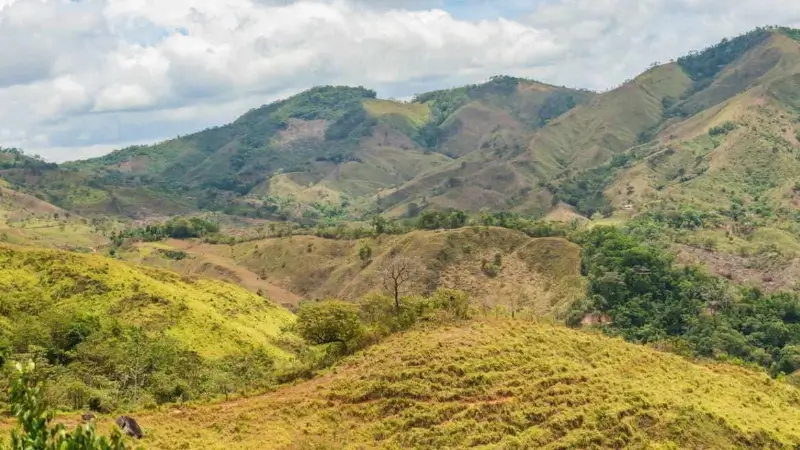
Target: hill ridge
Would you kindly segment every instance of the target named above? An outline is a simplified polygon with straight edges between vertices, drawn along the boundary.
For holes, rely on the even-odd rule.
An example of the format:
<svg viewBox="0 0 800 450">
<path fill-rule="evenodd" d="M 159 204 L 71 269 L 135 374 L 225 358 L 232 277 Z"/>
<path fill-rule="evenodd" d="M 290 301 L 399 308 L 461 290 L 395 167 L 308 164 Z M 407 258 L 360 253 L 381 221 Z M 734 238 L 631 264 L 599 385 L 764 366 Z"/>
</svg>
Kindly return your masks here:
<svg viewBox="0 0 800 450">
<path fill-rule="evenodd" d="M 212 405 L 183 407 L 139 416 L 149 431 L 148 443 L 155 448 L 171 448 L 178 443 L 200 449 L 217 449 L 234 440 L 239 448 L 421 448 L 703 448 L 707 449 L 782 448 L 800 442 L 798 396 L 796 390 L 748 369 L 720 364 L 698 364 L 642 346 L 559 327 L 520 321 L 480 321 L 408 331 L 348 358 L 318 378 L 259 397 Z M 263 427 L 271 429 L 271 439 L 263 440 Z"/>
</svg>

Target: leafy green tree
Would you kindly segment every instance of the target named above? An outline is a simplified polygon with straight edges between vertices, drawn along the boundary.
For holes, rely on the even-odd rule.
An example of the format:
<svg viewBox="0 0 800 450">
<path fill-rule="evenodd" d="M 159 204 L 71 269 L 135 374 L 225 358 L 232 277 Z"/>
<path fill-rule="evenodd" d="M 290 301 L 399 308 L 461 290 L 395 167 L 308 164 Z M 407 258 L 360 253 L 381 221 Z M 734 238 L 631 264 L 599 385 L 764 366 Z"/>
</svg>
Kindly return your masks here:
<svg viewBox="0 0 800 450">
<path fill-rule="evenodd" d="M 468 222 L 469 218 L 466 212 L 461 210 L 455 210 L 450 213 L 447 222 L 448 227 L 453 229 L 458 228 L 464 227 Z"/>
<path fill-rule="evenodd" d="M 606 332 L 637 342 L 676 342 L 683 348 L 689 348 L 697 355 L 758 364 L 775 375 L 794 372 L 800 368 L 800 296 L 794 293 L 780 293 L 766 294 L 755 288 L 736 289 L 721 278 L 711 276 L 696 267 L 679 267 L 670 253 L 658 247 L 642 241 L 645 234 L 640 223 L 632 229 L 597 227 L 582 235 L 579 240 L 583 246 L 582 270 L 588 279 L 587 297 L 572 306 L 568 322 L 576 326 L 587 314 L 598 313 L 611 319 L 610 323 L 602 325 Z"/>
<path fill-rule="evenodd" d="M 356 305 L 340 300 L 328 300 L 324 301 L 304 303 L 299 309 L 297 317 L 297 333 L 310 343 L 318 345 L 332 343 L 341 343 L 348 352 L 354 350 L 359 346 L 364 335 L 364 327 L 359 316 L 359 310 Z"/>
<path fill-rule="evenodd" d="M 362 242 L 359 248 L 359 257 L 362 262 L 366 264 L 367 262 L 371 261 L 372 257 L 372 249 L 370 245 L 366 242 Z"/>
<path fill-rule="evenodd" d="M 790 345 L 785 347 L 780 351 L 775 372 L 780 373 L 792 374 L 800 368 L 800 345 Z"/>
<path fill-rule="evenodd" d="M 444 288 L 441 288 L 436 290 L 432 296 L 431 299 L 436 308 L 446 310 L 453 314 L 454 317 L 458 319 L 468 319 L 470 302 L 469 294 L 460 290 Z"/>
<path fill-rule="evenodd" d="M 374 229 L 375 233 L 379 235 L 386 233 L 387 227 L 387 220 L 383 217 L 379 215 L 375 215 L 372 219 L 371 223 Z"/>
</svg>

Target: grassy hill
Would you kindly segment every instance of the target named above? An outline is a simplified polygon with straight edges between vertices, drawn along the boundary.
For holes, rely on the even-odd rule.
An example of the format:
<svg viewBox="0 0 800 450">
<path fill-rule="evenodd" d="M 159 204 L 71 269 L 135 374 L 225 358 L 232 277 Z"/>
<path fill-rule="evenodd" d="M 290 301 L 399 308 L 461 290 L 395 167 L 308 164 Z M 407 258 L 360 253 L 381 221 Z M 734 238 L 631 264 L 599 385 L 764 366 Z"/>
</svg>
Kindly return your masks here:
<svg viewBox="0 0 800 450">
<path fill-rule="evenodd" d="M 0 183 L 0 242 L 23 245 L 32 245 L 42 247 L 53 247 L 86 252 L 90 252 L 107 242 L 106 238 L 100 234 L 99 228 L 112 228 L 117 225 L 114 220 L 91 221 L 30 195 L 9 188 Z"/>
<path fill-rule="evenodd" d="M 420 292 L 431 291 L 439 287 L 456 288 L 470 293 L 476 303 L 488 309 L 498 307 L 507 312 L 512 310 L 537 317 L 560 316 L 573 301 L 582 294 L 583 284 L 580 274 L 580 248 L 564 239 L 554 238 L 533 239 L 520 232 L 501 228 L 474 227 L 448 231 L 416 231 L 400 236 L 386 235 L 359 240 L 337 240 L 308 236 L 263 239 L 231 246 L 172 240 L 155 244 L 143 243 L 119 255 L 123 258 L 140 263 L 165 267 L 184 273 L 202 275 L 244 284 L 254 291 L 259 289 L 289 306 L 296 306 L 299 298 L 341 298 L 354 299 L 372 291 L 383 290 L 380 267 L 396 253 L 418 259 L 421 271 L 414 290 Z M 159 249 L 169 248 L 186 252 L 187 258 L 175 261 L 165 259 Z M 360 256 L 360 248 L 370 247 L 371 255 L 367 261 Z"/>
<path fill-rule="evenodd" d="M 270 384 L 269 375 L 274 366 L 289 363 L 298 344 L 291 335 L 283 333 L 282 328 L 294 321 L 292 314 L 265 298 L 257 296 L 239 287 L 215 281 L 185 277 L 167 271 L 131 265 L 103 257 L 50 250 L 0 245 L 0 311 L 0 346 L 12 359 L 30 357 L 41 362 L 52 383 L 52 402 L 74 408 L 88 407 L 92 399 L 110 407 L 216 396 L 237 389 L 255 388 Z M 241 376 L 239 365 L 251 360 L 253 373 L 265 378 L 250 385 Z"/>
<path fill-rule="evenodd" d="M 244 449 L 409 448 L 648 448 L 679 449 L 790 448 L 800 443 L 800 396 L 795 388 L 743 368 L 719 364 L 694 363 L 675 356 L 607 337 L 523 321 L 479 321 L 433 329 L 422 329 L 401 334 L 345 360 L 319 378 L 258 397 L 213 405 L 178 407 L 159 412 L 144 412 L 136 416 L 148 435 L 143 442 L 150 448 Z"/>
</svg>

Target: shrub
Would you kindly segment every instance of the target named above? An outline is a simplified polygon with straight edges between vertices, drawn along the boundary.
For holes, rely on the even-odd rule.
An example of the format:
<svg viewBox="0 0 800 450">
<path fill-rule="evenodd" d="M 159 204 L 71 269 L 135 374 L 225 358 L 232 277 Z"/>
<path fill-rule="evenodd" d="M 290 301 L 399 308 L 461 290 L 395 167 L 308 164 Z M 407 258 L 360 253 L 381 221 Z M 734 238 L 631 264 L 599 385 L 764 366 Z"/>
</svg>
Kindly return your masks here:
<svg viewBox="0 0 800 450">
<path fill-rule="evenodd" d="M 737 126 L 735 122 L 727 121 L 720 125 L 710 128 L 708 132 L 709 136 L 714 137 L 727 134 L 731 131 L 735 130 Z"/>
<path fill-rule="evenodd" d="M 372 249 L 370 245 L 366 242 L 362 242 L 359 248 L 359 256 L 360 260 L 364 263 L 371 261 L 372 257 Z"/>
<path fill-rule="evenodd" d="M 11 450 L 122 450 L 127 448 L 118 430 L 114 431 L 109 438 L 98 436 L 92 424 L 79 426 L 70 432 L 61 424 L 51 425 L 54 415 L 52 411 L 48 411 L 42 397 L 42 387 L 35 381 L 34 372 L 35 367 L 32 362 L 26 366 L 16 365 L 16 375 L 10 388 L 11 413 L 18 421 L 18 429 L 11 431 Z"/>
<path fill-rule="evenodd" d="M 365 330 L 359 316 L 359 311 L 357 306 L 341 300 L 325 300 L 327 301 L 305 303 L 301 306 L 297 316 L 297 333 L 311 343 L 315 344 L 342 343 L 348 352 L 354 350 L 359 346 Z"/>
</svg>

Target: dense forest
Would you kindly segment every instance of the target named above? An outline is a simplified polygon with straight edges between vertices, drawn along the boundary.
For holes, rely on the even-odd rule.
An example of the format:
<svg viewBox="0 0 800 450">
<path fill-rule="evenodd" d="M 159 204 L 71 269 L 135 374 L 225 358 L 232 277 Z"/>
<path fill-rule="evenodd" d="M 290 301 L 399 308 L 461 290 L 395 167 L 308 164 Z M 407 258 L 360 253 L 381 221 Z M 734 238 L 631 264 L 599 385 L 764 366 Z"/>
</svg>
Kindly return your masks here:
<svg viewBox="0 0 800 450">
<path fill-rule="evenodd" d="M 570 323 L 576 326 L 588 313 L 608 316 L 608 323 L 600 326 L 608 333 L 639 343 L 660 343 L 675 351 L 699 356 L 746 362 L 763 367 L 774 375 L 791 373 L 800 368 L 800 297 L 795 293 L 766 294 L 756 287 L 738 287 L 721 278 L 710 275 L 698 267 L 679 267 L 669 252 L 643 238 L 641 226 L 628 228 L 598 227 L 576 238 L 583 248 L 583 270 L 589 281 L 586 299 L 574 305 Z"/>
</svg>

